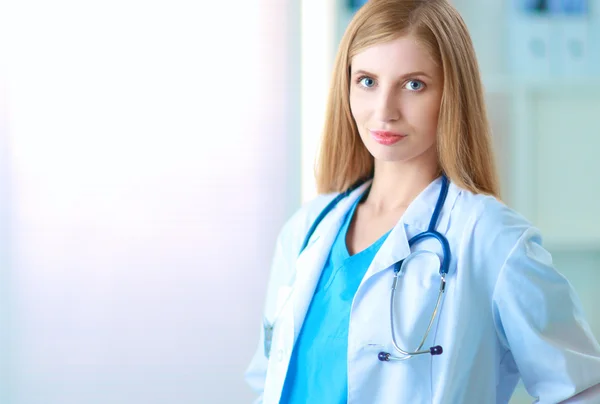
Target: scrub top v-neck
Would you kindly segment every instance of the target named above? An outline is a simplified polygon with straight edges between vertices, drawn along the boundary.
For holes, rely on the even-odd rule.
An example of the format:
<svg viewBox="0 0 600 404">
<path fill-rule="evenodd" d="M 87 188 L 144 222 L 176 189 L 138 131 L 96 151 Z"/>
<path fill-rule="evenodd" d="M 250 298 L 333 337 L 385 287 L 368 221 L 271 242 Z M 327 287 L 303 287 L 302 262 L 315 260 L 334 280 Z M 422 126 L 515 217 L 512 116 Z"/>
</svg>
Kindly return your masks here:
<svg viewBox="0 0 600 404">
<path fill-rule="evenodd" d="M 376 253 L 385 240 L 389 232 L 364 250 L 350 257 L 346 243 L 347 232 L 357 206 L 363 198 L 359 198 L 348 213 L 336 237 L 316 288 L 302 327 L 293 350 L 282 393 L 280 403 L 288 404 L 326 403 L 330 404 L 347 403 L 347 358 L 349 321 L 352 302 L 359 285 Z"/>
</svg>

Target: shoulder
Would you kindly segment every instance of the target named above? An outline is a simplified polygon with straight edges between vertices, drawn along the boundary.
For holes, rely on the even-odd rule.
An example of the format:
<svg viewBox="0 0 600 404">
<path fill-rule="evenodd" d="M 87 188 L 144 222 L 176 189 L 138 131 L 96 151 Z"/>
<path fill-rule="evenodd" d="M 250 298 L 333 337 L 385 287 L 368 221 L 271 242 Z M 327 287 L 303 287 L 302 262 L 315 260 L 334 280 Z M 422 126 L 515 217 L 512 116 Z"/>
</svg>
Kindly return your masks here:
<svg viewBox="0 0 600 404">
<path fill-rule="evenodd" d="M 522 231 L 533 225 L 523 216 L 500 200 L 493 196 L 480 194 L 475 194 L 467 190 L 461 189 L 455 203 L 455 210 L 475 227 L 491 234 L 513 230 Z"/>
<path fill-rule="evenodd" d="M 471 258 L 484 261 L 487 268 L 495 268 L 499 270 L 513 251 L 528 243 L 541 244 L 541 236 L 538 230 L 523 216 L 493 196 L 477 194 L 461 189 L 457 197 L 452 214 L 451 222 L 461 227 L 461 250 L 467 251 Z"/>
</svg>

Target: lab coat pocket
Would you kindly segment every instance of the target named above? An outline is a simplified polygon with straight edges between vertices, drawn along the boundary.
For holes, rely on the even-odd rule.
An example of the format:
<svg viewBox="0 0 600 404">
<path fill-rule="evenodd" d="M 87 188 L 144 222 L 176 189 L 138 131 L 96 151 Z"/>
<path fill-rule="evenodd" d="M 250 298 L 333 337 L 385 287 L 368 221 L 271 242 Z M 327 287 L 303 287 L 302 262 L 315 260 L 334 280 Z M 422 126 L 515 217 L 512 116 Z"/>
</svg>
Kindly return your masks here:
<svg viewBox="0 0 600 404">
<path fill-rule="evenodd" d="M 275 328 L 280 320 L 281 314 L 284 307 L 291 294 L 291 287 L 287 286 L 283 286 L 278 289 L 274 307 L 265 317 L 263 321 L 264 331 L 264 347 L 265 357 L 269 358 L 274 337 L 275 332 Z"/>
<path fill-rule="evenodd" d="M 283 344 L 282 335 L 282 329 L 284 329 L 289 322 L 290 313 L 288 309 L 292 306 L 290 302 L 292 295 L 294 289 L 290 286 L 283 286 L 278 289 L 277 295 L 272 326 L 271 345 L 277 349 L 281 349 Z"/>
<path fill-rule="evenodd" d="M 279 289 L 277 295 L 275 308 L 276 314 L 272 330 L 272 338 L 270 354 L 267 369 L 264 394 L 264 402 L 278 402 L 280 393 L 285 379 L 286 371 L 288 365 L 294 338 L 293 313 L 291 301 L 293 291 L 292 287 L 285 287 Z"/>
</svg>

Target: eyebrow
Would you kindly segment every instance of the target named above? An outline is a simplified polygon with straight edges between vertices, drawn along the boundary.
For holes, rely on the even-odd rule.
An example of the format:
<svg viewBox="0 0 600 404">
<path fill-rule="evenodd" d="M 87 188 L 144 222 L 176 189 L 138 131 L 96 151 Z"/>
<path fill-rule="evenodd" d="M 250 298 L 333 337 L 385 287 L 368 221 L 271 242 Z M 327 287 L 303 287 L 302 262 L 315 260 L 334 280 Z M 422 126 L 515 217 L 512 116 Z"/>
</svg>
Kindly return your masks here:
<svg viewBox="0 0 600 404">
<path fill-rule="evenodd" d="M 416 71 L 412 72 L 406 73 L 398 77 L 401 79 L 406 79 L 410 77 L 423 76 L 432 79 L 432 77 L 428 74 L 422 71 Z M 352 74 L 355 76 L 358 75 L 363 75 L 368 76 L 373 78 L 377 78 L 377 75 L 364 70 L 358 70 Z"/>
</svg>

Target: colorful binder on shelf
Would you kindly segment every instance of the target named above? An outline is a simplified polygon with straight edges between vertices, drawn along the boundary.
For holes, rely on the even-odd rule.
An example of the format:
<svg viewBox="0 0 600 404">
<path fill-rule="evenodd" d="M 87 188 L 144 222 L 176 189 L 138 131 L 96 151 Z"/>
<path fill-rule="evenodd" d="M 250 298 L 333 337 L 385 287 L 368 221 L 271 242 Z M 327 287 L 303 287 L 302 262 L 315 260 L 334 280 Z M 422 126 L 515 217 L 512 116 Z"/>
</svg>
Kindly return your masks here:
<svg viewBox="0 0 600 404">
<path fill-rule="evenodd" d="M 552 77 L 585 77 L 600 74 L 600 68 L 595 60 L 600 59 L 600 47 L 593 44 L 600 42 L 600 9 L 594 16 L 587 0 L 518 0 L 517 5 L 510 15 L 509 28 L 510 42 L 509 40 L 510 66 L 514 74 L 544 79 Z M 597 37 L 595 42 L 591 40 Z"/>
</svg>

